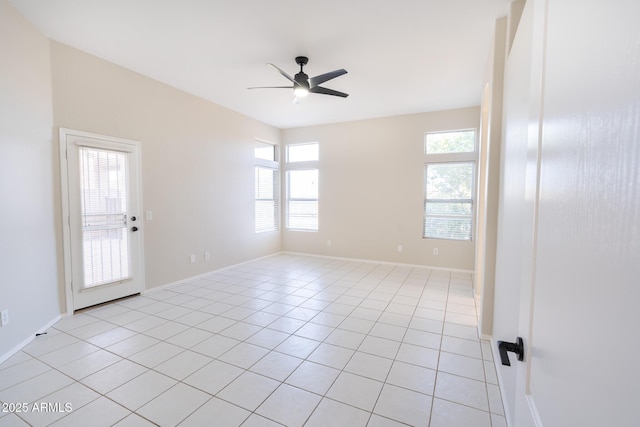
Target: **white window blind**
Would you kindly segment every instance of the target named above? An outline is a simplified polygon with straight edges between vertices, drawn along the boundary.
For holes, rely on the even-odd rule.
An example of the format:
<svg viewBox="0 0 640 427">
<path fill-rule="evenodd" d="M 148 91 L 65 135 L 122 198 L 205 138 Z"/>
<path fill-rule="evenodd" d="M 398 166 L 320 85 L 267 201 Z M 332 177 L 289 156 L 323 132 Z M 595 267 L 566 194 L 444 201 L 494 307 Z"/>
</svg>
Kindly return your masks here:
<svg viewBox="0 0 640 427">
<path fill-rule="evenodd" d="M 457 240 L 471 240 L 473 231 L 475 188 L 475 169 L 476 159 L 475 130 L 463 130 L 458 131 L 431 133 L 427 134 L 425 139 L 424 202 L 424 209 L 423 216 L 424 220 L 423 237 Z"/>
<path fill-rule="evenodd" d="M 318 183 L 319 173 L 317 167 L 319 159 L 319 143 L 315 142 L 292 144 L 286 146 L 287 171 L 286 176 L 287 187 L 286 192 L 287 199 L 286 204 L 286 227 L 292 230 L 317 231 L 319 226 L 318 217 L 319 201 L 318 203 L 319 191 Z"/>
<path fill-rule="evenodd" d="M 291 170 L 287 171 L 288 194 L 287 209 L 287 227 L 291 229 L 306 230 L 318 230 L 318 169 L 310 170 Z"/>
<path fill-rule="evenodd" d="M 276 145 L 260 141 L 255 141 L 255 148 L 254 152 L 256 165 L 255 169 L 255 233 L 277 231 L 279 227 L 279 165 L 277 161 L 277 156 Z"/>
<path fill-rule="evenodd" d="M 277 183 L 278 170 L 271 168 L 255 166 L 255 232 L 277 231 L 278 219 Z"/>
<path fill-rule="evenodd" d="M 425 165 L 425 186 L 426 190 L 424 208 L 424 237 L 460 240 L 470 240 L 472 230 L 473 198 L 472 200 L 474 164 L 466 161 L 466 163 L 451 163 L 429 164 Z"/>
</svg>

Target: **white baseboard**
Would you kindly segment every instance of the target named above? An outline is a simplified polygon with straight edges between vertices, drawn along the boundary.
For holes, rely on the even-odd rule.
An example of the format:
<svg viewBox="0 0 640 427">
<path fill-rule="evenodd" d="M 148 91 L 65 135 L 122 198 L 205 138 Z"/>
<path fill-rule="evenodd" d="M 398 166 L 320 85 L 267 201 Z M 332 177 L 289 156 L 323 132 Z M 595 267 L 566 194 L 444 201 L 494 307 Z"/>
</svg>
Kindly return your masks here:
<svg viewBox="0 0 640 427">
<path fill-rule="evenodd" d="M 251 259 L 227 266 L 218 268 L 204 273 L 169 283 L 153 287 L 148 289 L 144 289 L 141 293 L 141 295 L 153 294 L 153 293 L 158 291 L 165 290 L 174 286 L 185 284 L 197 280 L 204 278 L 210 275 L 243 265 L 249 263 L 281 254 L 284 252 L 277 252 L 271 254 Z"/>
<path fill-rule="evenodd" d="M 50 328 L 62 318 L 62 315 L 58 315 L 42 327 L 31 333 L 28 338 L 27 338 L 11 349 L 6 353 L 0 356 L 0 364 L 7 360 L 21 350 L 32 341 L 35 337 L 36 333 L 39 333 L 40 331 L 44 331 Z"/>
<path fill-rule="evenodd" d="M 286 251 L 282 251 L 281 254 L 285 254 L 316 257 L 320 258 L 333 259 L 356 262 L 374 263 L 386 265 L 396 265 L 409 267 L 424 268 L 435 270 L 440 270 L 474 274 L 474 270 L 461 269 L 441 267 L 427 265 L 404 263 L 399 262 L 365 259 L 352 258 L 336 256 L 323 255 L 311 253 L 296 252 Z"/>
</svg>

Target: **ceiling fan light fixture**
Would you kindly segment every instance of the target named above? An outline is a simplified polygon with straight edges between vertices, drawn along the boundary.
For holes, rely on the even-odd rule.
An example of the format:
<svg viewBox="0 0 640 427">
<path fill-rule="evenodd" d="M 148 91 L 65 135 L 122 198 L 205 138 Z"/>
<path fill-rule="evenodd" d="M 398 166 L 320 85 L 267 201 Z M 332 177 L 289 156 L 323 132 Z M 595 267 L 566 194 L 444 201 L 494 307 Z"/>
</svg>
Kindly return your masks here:
<svg viewBox="0 0 640 427">
<path fill-rule="evenodd" d="M 294 95 L 297 97 L 305 97 L 309 94 L 309 90 L 307 88 L 303 87 L 296 87 L 294 90 Z"/>
</svg>

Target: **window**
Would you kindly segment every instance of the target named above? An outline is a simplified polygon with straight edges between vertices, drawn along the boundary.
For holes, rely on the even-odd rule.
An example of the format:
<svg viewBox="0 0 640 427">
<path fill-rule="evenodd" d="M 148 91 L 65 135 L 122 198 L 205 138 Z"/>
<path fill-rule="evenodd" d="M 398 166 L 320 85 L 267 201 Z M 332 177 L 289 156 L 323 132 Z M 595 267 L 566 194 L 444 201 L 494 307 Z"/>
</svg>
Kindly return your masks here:
<svg viewBox="0 0 640 427">
<path fill-rule="evenodd" d="M 279 223 L 279 202 L 278 198 L 279 178 L 279 166 L 276 155 L 276 146 L 271 144 L 260 141 L 255 141 L 255 233 L 262 232 L 277 231 Z"/>
<path fill-rule="evenodd" d="M 289 144 L 286 149 L 287 167 L 286 178 L 287 196 L 286 213 L 286 227 L 293 230 L 318 231 L 318 199 L 319 189 L 318 184 L 319 172 L 317 168 L 317 163 L 319 159 L 319 143 Z"/>
<path fill-rule="evenodd" d="M 428 133 L 425 139 L 425 163 L 424 180 L 425 184 L 423 237 L 459 240 L 471 240 L 473 231 L 473 221 L 475 189 L 475 167 L 476 163 L 475 130 L 451 131 L 450 132 Z"/>
</svg>

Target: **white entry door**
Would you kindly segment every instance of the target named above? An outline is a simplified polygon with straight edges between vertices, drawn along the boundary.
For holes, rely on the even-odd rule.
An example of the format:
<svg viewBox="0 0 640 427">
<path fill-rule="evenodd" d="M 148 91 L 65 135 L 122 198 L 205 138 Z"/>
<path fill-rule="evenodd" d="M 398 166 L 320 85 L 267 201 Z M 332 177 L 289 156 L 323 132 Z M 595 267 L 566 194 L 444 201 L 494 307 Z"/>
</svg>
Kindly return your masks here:
<svg viewBox="0 0 640 427">
<path fill-rule="evenodd" d="M 143 289 L 142 221 L 139 215 L 141 203 L 139 171 L 139 143 L 131 141 L 60 128 L 60 142 L 62 165 L 65 262 L 68 312 L 138 293 Z"/>
</svg>

